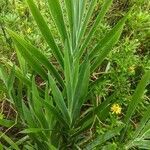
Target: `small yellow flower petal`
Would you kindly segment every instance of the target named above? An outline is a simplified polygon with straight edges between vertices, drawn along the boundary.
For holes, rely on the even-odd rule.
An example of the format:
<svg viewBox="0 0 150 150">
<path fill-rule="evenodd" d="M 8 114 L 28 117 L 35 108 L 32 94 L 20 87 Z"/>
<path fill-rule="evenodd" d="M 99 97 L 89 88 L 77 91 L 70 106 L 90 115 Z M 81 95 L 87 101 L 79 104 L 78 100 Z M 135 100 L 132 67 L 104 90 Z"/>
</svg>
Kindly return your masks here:
<svg viewBox="0 0 150 150">
<path fill-rule="evenodd" d="M 121 114 L 121 110 L 122 110 L 121 106 L 118 104 L 113 104 L 111 108 L 112 114 L 115 114 L 113 113 L 117 114 Z"/>
<path fill-rule="evenodd" d="M 32 32 L 31 28 L 28 28 L 27 31 L 28 35 L 29 34 Z"/>
<path fill-rule="evenodd" d="M 135 66 L 134 65 L 130 67 L 129 66 L 128 70 L 130 73 L 134 73 L 135 71 Z"/>
</svg>

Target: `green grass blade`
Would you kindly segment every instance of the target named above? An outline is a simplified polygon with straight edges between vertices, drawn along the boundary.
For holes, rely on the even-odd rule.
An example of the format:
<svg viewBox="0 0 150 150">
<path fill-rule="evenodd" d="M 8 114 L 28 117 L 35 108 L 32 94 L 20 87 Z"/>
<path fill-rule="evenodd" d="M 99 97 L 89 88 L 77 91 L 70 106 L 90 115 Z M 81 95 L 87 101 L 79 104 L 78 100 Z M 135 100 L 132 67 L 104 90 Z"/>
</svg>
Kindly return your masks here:
<svg viewBox="0 0 150 150">
<path fill-rule="evenodd" d="M 107 44 L 108 42 L 109 44 L 111 40 L 112 41 L 113 38 L 120 32 L 121 32 L 121 31 L 123 28 L 127 19 L 130 14 L 132 9 L 116 24 L 110 32 L 106 34 L 106 35 L 95 47 L 91 52 L 89 56 L 90 60 L 94 58 L 96 56 L 100 49 L 102 50 Z"/>
<path fill-rule="evenodd" d="M 136 142 L 138 141 L 138 143 L 143 143 L 141 142 L 145 139 L 148 139 L 147 134 L 149 134 L 150 136 L 150 124 L 149 126 L 150 120 L 150 114 L 149 116 L 150 105 L 147 109 L 147 110 L 144 114 L 143 118 L 141 119 L 140 123 L 137 128 L 133 134 L 132 139 L 124 146 L 128 149 L 136 146 Z"/>
<path fill-rule="evenodd" d="M 127 129 L 129 125 L 130 120 L 136 109 L 136 108 L 141 101 L 141 99 L 144 93 L 145 89 L 145 88 L 150 82 L 150 71 L 147 71 L 142 78 L 137 87 L 132 97 L 132 101 L 130 103 L 125 116 L 124 121 L 124 122 L 126 125 L 125 129 L 123 130 L 121 139 L 122 141 L 124 137 Z"/>
<path fill-rule="evenodd" d="M 8 143 L 11 147 L 12 148 L 15 150 L 20 150 L 17 144 L 10 138 L 5 134 L 1 132 L 0 133 L 0 138 L 2 138 Z M 1 137 L 1 136 L 2 136 L 3 137 Z"/>
<path fill-rule="evenodd" d="M 15 66 L 13 66 L 11 70 L 9 77 L 8 75 L 7 86 L 9 93 L 13 87 L 13 85 L 15 77 Z"/>
<path fill-rule="evenodd" d="M 7 61 L 3 61 L 4 64 L 5 62 L 6 67 L 10 70 L 14 69 L 13 68 L 14 65 L 15 71 L 14 72 L 16 77 L 22 81 L 26 86 L 31 87 L 31 83 L 30 79 L 25 76 L 24 75 L 20 69 L 15 65 L 11 62 Z M 4 66 L 3 68 L 1 64 L 0 67 L 0 77 L 4 82 L 7 87 L 7 85 L 8 75 L 6 73 L 4 69 Z M 39 91 L 42 92 L 42 90 Z"/>
<path fill-rule="evenodd" d="M 70 122 L 70 118 L 67 107 L 65 103 L 64 99 L 61 92 L 58 88 L 54 80 L 49 73 L 49 78 L 50 88 L 51 86 L 53 96 L 56 103 L 63 116 L 66 122 L 67 120 L 68 122 L 69 124 Z"/>
<path fill-rule="evenodd" d="M 91 110 L 88 110 L 90 111 L 83 116 L 85 117 L 82 117 L 79 121 L 78 123 L 77 121 L 76 127 L 77 127 L 80 129 L 76 131 L 73 135 L 74 136 L 78 135 L 83 132 L 87 130 L 93 125 L 94 118 L 97 114 L 98 118 L 99 116 L 101 120 L 102 117 L 105 121 L 107 114 L 104 113 L 106 113 L 105 111 L 106 109 L 109 116 L 109 110 L 111 109 L 107 110 L 110 106 L 110 105 L 113 101 L 113 96 L 114 98 L 115 94 L 114 92 L 111 96 L 106 99 L 103 103 L 98 105 L 97 107 L 91 108 Z"/>
<path fill-rule="evenodd" d="M 150 121 L 149 119 L 140 133 L 138 137 L 142 139 L 143 137 L 143 139 L 147 139 L 150 138 Z"/>
<path fill-rule="evenodd" d="M 91 72 L 93 72 L 98 68 L 109 53 L 112 49 L 113 47 L 118 41 L 122 32 L 121 30 L 120 32 L 119 32 L 115 35 L 111 41 L 110 40 L 108 44 L 107 42 L 107 45 L 102 49 L 101 50 L 101 51 L 98 56 L 99 57 L 95 58 L 94 62 L 92 64 L 91 68 Z"/>
<path fill-rule="evenodd" d="M 67 129 L 69 127 L 68 122 L 66 122 L 61 113 L 58 112 L 56 108 L 45 101 L 42 102 L 42 103 L 45 108 L 50 112 L 48 113 L 54 115 L 58 122 L 62 123 Z"/>
<path fill-rule="evenodd" d="M 50 47 L 54 55 L 62 67 L 63 67 L 63 58 L 62 53 L 59 49 L 56 44 L 49 28 L 47 24 L 41 14 L 36 6 L 33 1 L 34 0 L 26 0 L 30 9 L 35 20 L 43 36 Z"/>
<path fill-rule="evenodd" d="M 20 68 L 15 65 L 15 76 L 23 82 L 26 86 L 31 87 L 31 83 L 33 83 L 29 80 L 31 79 L 29 79 L 25 76 L 24 75 L 20 69 Z M 5 62 L 5 66 L 6 65 L 8 69 L 12 69 L 13 65 L 13 63 L 11 62 Z"/>
<path fill-rule="evenodd" d="M 65 0 L 65 4 L 67 9 L 67 11 L 69 22 L 71 34 L 73 30 L 73 16 L 72 18 L 73 14 L 73 6 L 72 8 L 73 4 L 72 5 L 73 1 L 71 0 Z"/>
<path fill-rule="evenodd" d="M 39 117 L 37 113 L 29 103 L 30 111 L 31 115 L 34 120 L 34 126 L 32 127 L 33 126 L 29 126 L 29 128 L 43 128 L 43 123 L 41 123 L 41 120 L 40 115 Z M 39 134 L 37 133 L 32 134 L 32 135 L 37 136 L 41 135 L 40 136 L 40 138 L 45 141 L 48 141 L 48 138 L 46 137 L 50 136 L 49 132 L 45 132 L 47 131 L 44 132 L 44 131 L 40 133 Z M 46 130 L 48 127 L 45 127 Z"/>
<path fill-rule="evenodd" d="M 84 51 L 84 50 L 88 44 L 91 38 L 95 32 L 99 24 L 102 20 L 107 12 L 111 5 L 113 0 L 106 0 L 103 5 L 101 10 L 100 10 L 95 22 L 92 26 L 91 29 L 88 34 L 84 42 L 83 43 L 79 53 L 79 57 L 81 57 Z M 79 41 L 80 41 L 85 31 L 85 24 L 87 24 L 87 20 L 85 20 L 85 23 L 82 28 L 83 28 L 81 31 L 80 38 L 79 36 Z M 90 8 L 89 12 L 90 11 L 93 9 Z M 92 4 L 90 4 L 94 6 L 91 6 L 91 7 L 95 6 Z M 89 16 L 88 14 L 87 16 Z M 93 1 L 94 3 L 94 0 Z"/>
<path fill-rule="evenodd" d="M 62 38 L 63 43 L 65 43 L 65 40 L 68 39 L 67 32 L 65 25 L 65 24 L 62 11 L 61 8 L 59 0 L 54 0 L 56 1 L 52 0 L 48 0 L 48 2 L 51 14 L 54 20 L 58 30 L 59 30 L 60 34 Z"/>
<path fill-rule="evenodd" d="M 48 128 L 49 128 L 48 122 L 46 121 L 45 114 L 44 114 L 42 106 L 40 101 L 44 101 L 44 99 L 40 98 L 39 92 L 38 91 L 37 86 L 33 77 L 32 82 L 32 93 L 33 107 L 34 111 L 40 122 L 42 127 L 47 129 Z M 46 133 L 47 135 L 47 132 Z"/>
<path fill-rule="evenodd" d="M 15 65 L 15 77 L 18 78 L 21 82 L 22 80 L 22 83 L 28 87 L 31 87 L 32 86 L 32 82 L 31 81 L 28 77 L 24 75 L 20 69 L 20 68 Z M 4 61 L 5 64 L 7 68 L 11 70 L 13 68 L 14 64 L 12 62 Z M 40 93 L 40 95 L 43 95 L 44 93 L 42 89 L 38 87 L 38 89 Z"/>
<path fill-rule="evenodd" d="M 79 84 L 81 84 L 82 93 L 81 91 L 81 100 L 79 102 L 77 107 L 80 108 L 82 107 L 80 106 L 82 106 L 85 101 L 86 103 L 86 97 L 88 93 L 88 89 L 90 77 L 90 64 L 88 61 L 86 65 L 85 73 L 83 74 L 79 74 L 79 78 L 81 78 L 82 75 L 84 76 L 83 81 Z"/>
<path fill-rule="evenodd" d="M 85 122 L 92 118 L 96 115 L 100 117 L 100 118 L 102 117 L 98 115 L 102 112 L 104 111 L 102 110 L 105 110 L 109 105 L 110 107 L 110 105 L 112 102 L 113 98 L 115 94 L 114 92 L 111 96 L 110 96 L 103 102 L 97 106 L 93 108 L 81 119 L 80 120 L 77 125 L 77 126 L 81 126 L 85 123 L 87 123 Z M 93 124 L 93 121 L 92 122 Z"/>
<path fill-rule="evenodd" d="M 80 109 L 82 105 L 84 102 L 85 98 L 87 94 L 88 88 L 88 84 L 90 72 L 90 64 L 88 60 L 85 60 L 85 61 L 81 66 L 79 75 L 78 80 L 78 81 L 75 91 L 72 104 L 71 107 L 72 105 L 72 110 L 71 108 L 72 112 L 73 119 L 74 121 L 72 123 L 76 120 L 75 119 L 78 115 L 80 111 Z"/>
<path fill-rule="evenodd" d="M 84 18 L 85 13 L 84 15 L 85 12 L 86 4 L 87 4 L 87 0 L 83 0 L 81 1 L 79 0 L 79 29 L 80 29 L 82 22 L 82 21 Z"/>
<path fill-rule="evenodd" d="M 73 96 L 72 81 L 73 83 L 72 77 L 73 73 L 72 75 L 71 63 L 72 64 L 71 60 L 72 61 L 71 57 L 71 53 L 69 56 L 69 47 L 68 49 L 67 45 L 65 45 L 64 60 L 64 69 L 65 81 L 65 85 L 67 93 L 68 107 L 70 111 L 71 105 L 71 104 Z"/>
<path fill-rule="evenodd" d="M 109 143 L 108 145 L 102 147 L 103 150 L 117 150 L 118 147 L 117 144 L 113 143 Z"/>
<path fill-rule="evenodd" d="M 36 128 L 37 126 L 37 125 L 32 115 L 34 114 L 31 114 L 31 112 L 29 108 L 23 103 L 22 102 L 23 114 L 23 119 L 27 124 L 29 127 Z"/>
<path fill-rule="evenodd" d="M 40 75 L 44 80 L 48 80 L 48 77 L 46 72 L 42 67 L 39 62 L 35 59 L 34 58 L 20 43 L 14 39 L 13 39 L 15 44 L 17 47 L 19 51 L 24 58 L 32 68 L 32 69 Z"/>
<path fill-rule="evenodd" d="M 94 8 L 96 4 L 97 1 L 96 0 L 92 0 L 89 6 L 87 13 L 83 22 L 83 23 L 80 28 L 82 28 L 79 30 L 81 30 L 79 34 L 78 41 L 80 41 L 86 30 L 86 28 L 90 18 L 91 17 L 94 10 Z"/>
<path fill-rule="evenodd" d="M 27 128 L 29 129 L 25 129 L 20 132 L 20 133 L 27 134 L 32 133 L 36 133 L 44 131 L 49 131 L 53 129 L 38 128 Z"/>
<path fill-rule="evenodd" d="M 27 65 L 25 59 L 23 58 L 17 48 L 16 46 L 15 48 L 16 52 L 19 64 L 20 67 L 24 75 L 28 74 L 27 73 L 27 68 L 28 70 Z"/>
<path fill-rule="evenodd" d="M 23 118 L 23 110 L 22 106 L 23 100 L 22 102 L 23 96 L 23 86 L 22 81 L 18 81 L 18 84 L 14 86 L 16 87 L 12 89 L 13 93 L 12 91 L 13 102 L 14 101 L 15 108 L 21 118 Z M 15 94 L 15 89 L 17 91 Z"/>
<path fill-rule="evenodd" d="M 4 67 L 0 64 L 0 78 L 4 83 L 7 88 L 7 86 L 8 76 L 6 71 Z"/>
<path fill-rule="evenodd" d="M 145 89 L 145 88 L 148 84 L 149 82 L 150 84 L 150 71 L 147 71 L 144 76 L 143 76 L 136 89 L 133 95 L 132 100 L 130 103 L 128 108 L 126 114 L 124 121 L 128 126 L 128 124 L 131 118 L 134 113 L 135 110 L 137 106 L 141 101 L 141 99 L 144 93 Z"/>
<path fill-rule="evenodd" d="M 132 144 L 131 142 L 131 145 L 126 146 L 127 149 L 135 148 L 135 147 L 140 149 L 141 150 L 149 150 L 150 148 L 150 140 L 135 140 L 135 142 L 134 140 Z"/>
<path fill-rule="evenodd" d="M 150 105 L 147 109 L 147 110 L 144 114 L 142 119 L 141 119 L 140 123 L 135 132 L 134 137 L 135 138 L 136 138 L 145 126 L 148 121 L 150 118 L 149 112 L 150 110 Z"/>
<path fill-rule="evenodd" d="M 78 83 L 79 72 L 80 66 L 79 59 L 76 59 L 75 61 L 74 59 L 72 71 L 72 74 L 73 78 L 72 76 L 73 80 L 72 86 L 73 90 L 73 93 L 75 93 L 76 87 Z"/>
<path fill-rule="evenodd" d="M 35 47 L 25 40 L 20 36 L 14 32 L 10 30 L 8 30 L 11 36 L 19 43 L 21 44 L 19 45 L 22 45 L 27 53 L 30 53 L 32 56 L 33 57 L 37 59 L 41 64 L 47 68 L 50 73 L 51 71 L 51 73 L 57 80 L 60 84 L 61 86 L 65 86 L 64 85 L 63 81 L 61 77 L 55 68 L 43 54 Z"/>
<path fill-rule="evenodd" d="M 29 128 L 41 128 L 42 126 L 39 119 L 33 109 L 31 105 L 30 106 L 30 102 L 29 105 L 30 109 L 29 109 L 24 105 L 23 104 L 24 116 L 24 120 L 26 121 L 28 129 Z M 49 134 L 48 132 L 43 133 L 45 132 L 41 132 L 40 134 L 36 133 L 30 134 L 30 137 L 32 137 L 32 139 L 36 139 L 37 138 L 34 138 L 38 136 L 40 140 L 41 139 L 45 141 L 48 141 L 48 139 L 46 135 L 46 134 L 50 135 Z"/>
<path fill-rule="evenodd" d="M 49 112 L 49 108 L 45 107 L 44 106 L 45 110 L 45 116 L 47 120 L 49 123 L 49 128 L 53 128 L 54 123 L 55 125 L 54 119 L 55 119 L 53 114 L 52 114 L 50 110 Z M 50 91 L 49 86 L 47 81 L 45 89 L 45 95 L 44 99 L 45 97 L 45 102 L 49 103 L 48 104 L 53 106 L 53 101 L 51 95 L 50 97 L 49 89 Z"/>
<path fill-rule="evenodd" d="M 9 96 L 11 96 L 11 91 L 12 91 L 15 78 L 15 68 L 14 64 L 13 66 L 10 70 L 10 74 L 7 74 L 5 69 L 4 69 L 2 65 L 0 65 L 0 79 L 2 79 L 2 81 L 3 81 L 5 85 L 7 90 L 6 93 L 8 93 Z M 9 101 L 10 103 L 14 103 L 12 100 L 12 98 L 10 98 Z"/>
<path fill-rule="evenodd" d="M 123 127 L 124 126 L 120 126 L 118 127 L 117 127 L 111 130 L 106 132 L 106 133 L 103 134 L 105 135 L 100 135 L 93 141 L 86 146 L 85 150 L 92 150 L 98 146 L 102 145 L 103 143 L 112 138 L 118 135 L 119 135 L 120 132 Z"/>
</svg>

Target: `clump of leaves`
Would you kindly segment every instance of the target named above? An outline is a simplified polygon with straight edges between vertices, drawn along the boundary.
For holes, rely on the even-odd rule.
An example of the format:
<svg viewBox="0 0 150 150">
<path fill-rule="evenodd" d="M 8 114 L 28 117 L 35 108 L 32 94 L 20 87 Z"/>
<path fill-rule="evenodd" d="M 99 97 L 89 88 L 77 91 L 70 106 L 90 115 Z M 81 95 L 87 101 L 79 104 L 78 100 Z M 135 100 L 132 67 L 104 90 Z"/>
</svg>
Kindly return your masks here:
<svg viewBox="0 0 150 150">
<path fill-rule="evenodd" d="M 101 40 L 94 45 L 92 49 L 88 49 L 87 46 L 95 32 L 97 27 L 107 12 L 113 0 L 106 0 L 103 5 L 90 29 L 87 31 L 87 25 L 96 5 L 97 1 L 93 0 L 87 5 L 86 1 L 79 1 L 65 0 L 66 9 L 68 18 L 69 27 L 67 26 L 63 16 L 63 14 L 59 0 L 48 0 L 51 15 L 54 21 L 60 35 L 63 47 L 60 48 L 57 44 L 47 24 L 38 9 L 33 0 L 26 0 L 33 16 L 41 32 L 43 37 L 51 49 L 52 52 L 58 63 L 59 72 L 55 65 L 37 48 L 18 34 L 8 29 L 7 30 L 11 36 L 15 44 L 19 63 L 19 67 L 14 65 L 10 62 L 5 62 L 6 66 L 11 69 L 10 75 L 8 77 L 5 68 L 1 67 L 0 76 L 4 81 L 10 97 L 10 101 L 15 107 L 20 117 L 20 121 L 25 128 L 21 133 L 23 134 L 27 134 L 33 141 L 35 149 L 80 149 L 80 147 L 87 149 L 92 149 L 102 144 L 108 140 L 119 134 L 122 129 L 122 140 L 124 138 L 130 120 L 149 80 L 150 72 L 147 72 L 139 84 L 127 111 L 124 130 L 122 125 L 114 129 L 99 137 L 91 143 L 85 146 L 84 143 L 85 138 L 84 133 L 88 133 L 88 129 L 92 128 L 95 116 L 99 114 L 103 116 L 102 110 L 106 110 L 111 101 L 111 97 L 95 107 L 94 106 L 87 109 L 83 107 L 86 102 L 91 99 L 91 90 L 93 87 L 100 80 L 91 81 L 90 76 L 101 64 L 114 45 L 117 43 L 121 34 L 126 21 L 130 13 L 130 11 L 113 27 L 111 31 L 106 34 Z M 39 77 L 45 87 L 41 87 L 41 83 L 36 82 L 35 78 Z M 17 145 L 12 145 L 14 149 L 18 149 Z M 28 71 L 27 66 L 31 68 L 32 71 Z M 17 84 L 14 87 L 14 80 Z"/>
</svg>

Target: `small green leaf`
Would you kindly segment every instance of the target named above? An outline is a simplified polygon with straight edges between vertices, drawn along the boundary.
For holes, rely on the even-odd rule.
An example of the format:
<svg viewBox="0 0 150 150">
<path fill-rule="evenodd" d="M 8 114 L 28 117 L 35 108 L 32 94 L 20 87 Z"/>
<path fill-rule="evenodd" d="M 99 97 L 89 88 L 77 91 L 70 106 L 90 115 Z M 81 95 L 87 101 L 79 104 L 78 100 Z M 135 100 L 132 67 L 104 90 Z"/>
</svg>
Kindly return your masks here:
<svg viewBox="0 0 150 150">
<path fill-rule="evenodd" d="M 0 125 L 8 128 L 14 125 L 16 123 L 14 121 L 5 119 L 0 119 Z"/>
</svg>

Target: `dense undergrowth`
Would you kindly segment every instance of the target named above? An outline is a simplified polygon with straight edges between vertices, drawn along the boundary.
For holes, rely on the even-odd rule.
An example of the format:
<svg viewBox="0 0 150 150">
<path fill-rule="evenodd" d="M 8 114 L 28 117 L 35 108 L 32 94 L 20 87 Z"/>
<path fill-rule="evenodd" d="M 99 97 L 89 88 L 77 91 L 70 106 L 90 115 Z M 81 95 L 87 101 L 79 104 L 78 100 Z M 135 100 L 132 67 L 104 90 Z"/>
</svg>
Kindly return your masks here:
<svg viewBox="0 0 150 150">
<path fill-rule="evenodd" d="M 51 8 L 53 17 L 50 16 L 48 5 L 45 1 L 37 1 L 36 5 L 46 20 L 54 38 L 56 43 L 60 49 L 65 49 L 64 58 L 63 57 L 64 66 L 61 67 L 61 61 L 58 57 L 54 58 L 53 49 L 46 42 L 40 31 L 37 27 L 36 23 L 31 14 L 28 6 L 25 1 L 13 0 L 2 0 L 0 7 L 1 15 L 0 23 L 1 27 L 0 46 L 0 56 L 1 67 L 0 76 L 3 80 L 0 81 L 0 109 L 0 130 L 0 149 L 39 149 L 43 150 L 50 149 L 96 149 L 100 150 L 131 149 L 150 149 L 150 120 L 149 116 L 150 106 L 150 87 L 148 83 L 150 80 L 150 75 L 149 71 L 150 67 L 150 4 L 149 0 L 130 0 L 115 0 L 103 20 L 99 23 L 94 34 L 86 47 L 86 51 L 80 60 L 75 61 L 71 66 L 68 65 L 74 57 L 70 57 L 68 41 L 62 37 L 65 35 L 62 24 L 62 28 L 57 20 L 57 15 L 53 18 L 55 14 L 55 7 Z M 95 60 L 101 53 L 95 55 L 90 53 L 94 46 L 109 33 L 119 20 L 125 16 L 132 6 L 132 8 L 118 42 L 114 45 L 115 41 L 110 45 L 107 47 L 112 49 L 102 62 L 93 73 L 91 68 L 96 66 L 89 64 L 89 57 L 94 55 Z M 51 72 L 50 66 L 39 65 L 34 61 L 30 62 L 29 58 L 30 54 L 25 55 L 23 51 L 28 52 L 29 49 L 34 50 L 31 56 L 32 59 L 34 53 L 37 53 L 35 57 L 40 62 L 47 58 L 55 67 L 59 74 Z M 87 35 L 98 15 L 105 1 L 99 0 L 89 20 L 84 34 Z M 71 25 L 67 21 L 67 12 L 63 1 L 61 5 L 63 9 L 65 24 L 66 22 L 68 28 Z M 19 35 L 23 35 L 24 38 L 29 41 L 39 49 L 39 53 L 30 45 L 29 45 Z M 79 104 L 69 102 L 72 96 L 74 101 L 78 101 Z M 31 10 L 32 8 L 32 1 L 27 0 Z M 77 91 L 74 96 L 70 90 Z M 38 58 L 39 54 L 43 54 L 43 58 Z M 18 79 L 20 71 L 23 76 Z M 115 32 L 121 34 L 121 29 Z M 81 47 L 84 42 L 83 38 L 81 43 Z M 43 105 L 40 101 L 46 101 Z M 19 72 L 17 66 L 21 67 Z M 47 71 L 45 75 L 43 68 Z M 56 81 L 51 76 L 55 76 Z M 86 7 L 88 9 L 89 2 Z M 118 38 L 114 36 L 114 40 Z M 74 85 L 74 81 L 78 82 Z M 72 43 L 72 50 L 74 46 Z M 91 72 L 89 76 L 89 69 Z M 11 31 L 17 32 L 17 34 Z M 74 70 L 76 71 L 70 74 Z M 63 80 L 59 76 L 63 77 Z"/>
</svg>

